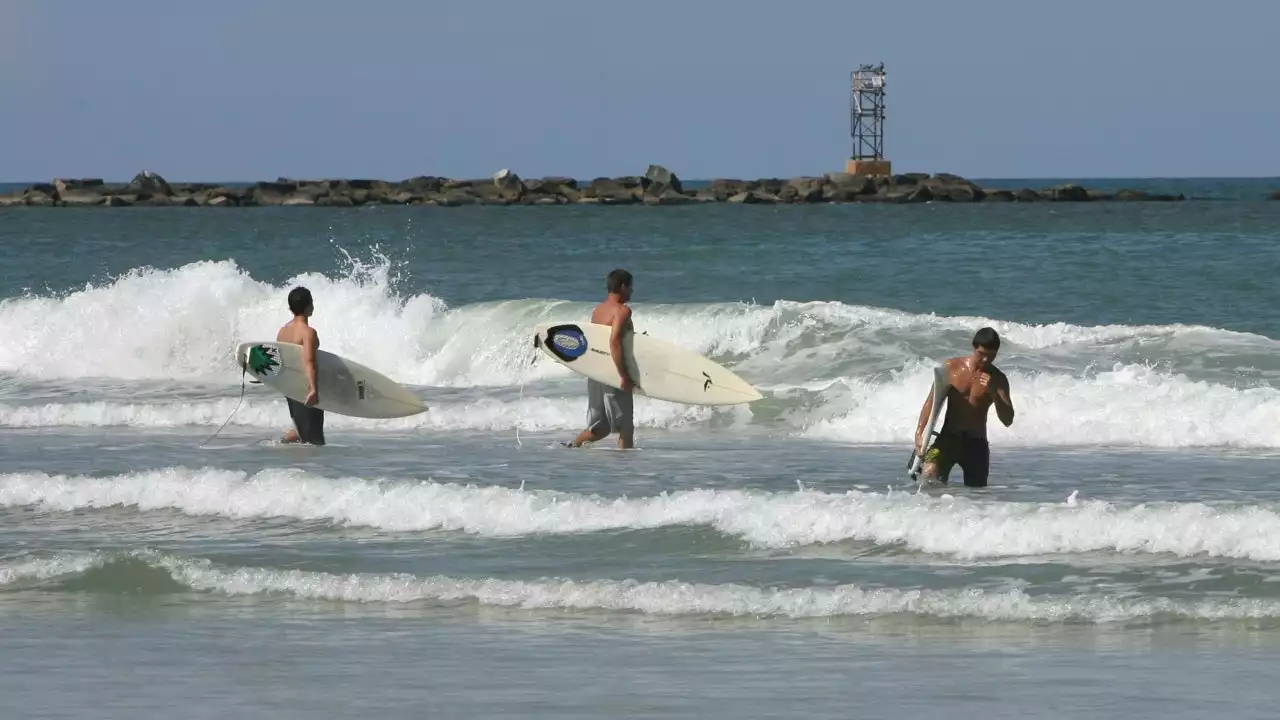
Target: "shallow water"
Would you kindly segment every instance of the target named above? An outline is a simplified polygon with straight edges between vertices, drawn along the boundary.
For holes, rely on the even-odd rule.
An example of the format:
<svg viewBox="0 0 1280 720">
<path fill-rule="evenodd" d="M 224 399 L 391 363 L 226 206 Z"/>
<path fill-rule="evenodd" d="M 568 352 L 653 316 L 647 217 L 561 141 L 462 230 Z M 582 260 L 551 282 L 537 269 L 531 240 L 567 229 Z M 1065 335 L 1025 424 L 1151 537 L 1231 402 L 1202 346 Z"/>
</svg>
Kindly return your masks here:
<svg viewBox="0 0 1280 720">
<path fill-rule="evenodd" d="M 1271 289 L 1280 267 L 1280 205 L 1223 200 L 1172 205 L 1024 206 L 354 209 L 0 211 L 0 241 L 11 250 L 0 291 L 0 654 L 0 710 L 26 717 L 309 716 L 803 716 L 952 717 L 958 707 L 989 717 L 1095 717 L 1105 709 L 1142 717 L 1197 717 L 1226 706 L 1238 717 L 1270 715 L 1266 686 L 1280 633 L 1280 364 Z M 638 450 L 560 448 L 585 419 L 584 382 L 532 353 L 528 329 L 543 319 L 581 317 L 602 294 L 603 274 L 616 265 L 636 273 L 636 325 L 729 365 L 767 396 L 749 407 L 693 408 L 637 399 Z M 299 281 L 314 290 L 321 346 L 386 372 L 426 398 L 428 413 L 390 422 L 328 416 L 326 448 L 285 447 L 273 442 L 289 420 L 283 401 L 260 386 L 244 386 L 230 356 L 238 341 L 275 335 L 288 288 Z M 904 479 L 909 440 L 934 361 L 963 352 L 981 324 L 997 328 L 1018 414 L 1011 429 L 992 421 L 992 486 L 915 490 Z M 925 291 L 907 270 L 930 256 L 956 270 Z"/>
</svg>

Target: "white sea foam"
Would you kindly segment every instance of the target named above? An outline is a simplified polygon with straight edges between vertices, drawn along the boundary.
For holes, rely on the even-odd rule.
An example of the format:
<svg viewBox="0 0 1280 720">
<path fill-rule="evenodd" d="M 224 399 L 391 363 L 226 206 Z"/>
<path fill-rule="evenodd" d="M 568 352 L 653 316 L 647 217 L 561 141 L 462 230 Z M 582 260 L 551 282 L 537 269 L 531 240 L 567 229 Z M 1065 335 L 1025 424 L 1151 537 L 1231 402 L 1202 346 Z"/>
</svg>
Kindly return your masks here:
<svg viewBox="0 0 1280 720">
<path fill-rule="evenodd" d="M 22 428 L 53 427 L 109 427 L 118 426 L 144 428 L 217 427 L 225 421 L 231 426 L 278 428 L 291 424 L 284 401 L 263 392 L 258 397 L 247 399 L 237 408 L 237 398 L 192 402 L 154 402 L 146 403 L 82 402 L 17 405 L 0 403 L 0 427 Z M 326 429 L 400 432 L 420 430 L 443 431 L 473 430 L 500 431 L 519 429 L 529 431 L 580 429 L 585 421 L 586 403 L 585 393 L 578 397 L 526 398 L 507 402 L 496 398 L 483 398 L 470 402 L 431 403 L 424 413 L 403 418 L 369 419 L 330 414 L 325 417 Z M 667 428 L 701 421 L 712 415 L 713 409 L 639 400 L 635 404 L 635 424 L 641 428 Z"/>
<path fill-rule="evenodd" d="M 535 581 L 454 578 L 443 576 L 336 574 L 261 568 L 222 569 L 205 562 L 170 561 L 165 564 L 177 581 L 197 589 L 233 595 L 284 593 L 302 598 L 352 602 L 405 603 L 419 601 L 472 601 L 480 604 L 526 609 L 559 609 L 626 611 L 665 616 L 682 615 L 799 618 L 904 615 L 990 620 L 1113 623 L 1161 618 L 1210 620 L 1272 619 L 1280 616 L 1280 601 L 1267 599 L 1175 600 L 1167 598 L 1125 599 L 1104 595 L 1034 597 L 1021 590 L 989 591 L 978 589 L 933 590 L 882 588 L 867 589 L 851 584 L 828 587 L 762 588 L 740 584 L 714 584 L 662 581 L 544 579 Z"/>
<path fill-rule="evenodd" d="M 1073 377 L 1056 373 L 1010 373 L 1017 416 L 1012 428 L 1001 426 L 992 410 L 988 433 L 992 443 L 1003 446 L 1091 446 L 1280 448 L 1280 391 L 1269 387 L 1237 388 L 1190 379 L 1138 365 L 1118 365 L 1109 370 Z M 903 371 L 880 378 L 845 379 L 775 390 L 765 403 L 779 419 L 758 421 L 807 437 L 857 444 L 910 443 L 918 408 L 923 401 L 930 377 L 928 366 L 918 362 Z M 0 403 L 0 427 L 105 427 L 170 428 L 188 426 L 217 426 L 230 417 L 232 425 L 268 428 L 289 422 L 283 401 L 265 389 L 254 387 L 233 417 L 238 398 L 183 402 L 155 400 L 135 402 L 101 401 L 34 403 Z M 399 432 L 414 430 L 562 430 L 580 427 L 585 417 L 585 385 L 570 380 L 559 393 L 505 399 L 484 393 L 437 402 L 429 389 L 418 390 L 430 406 L 424 414 L 392 420 L 370 420 L 330 414 L 326 421 L 328 428 Z M 722 418 L 722 424 L 750 424 L 771 411 L 752 407 L 714 408 L 680 405 L 638 397 L 635 420 L 640 428 L 668 428 Z"/>
<path fill-rule="evenodd" d="M 1280 602 L 1273 599 L 1224 598 L 1204 600 L 1183 600 L 1164 597 L 1125 598 L 1104 594 L 1032 595 L 1021 590 L 864 588 L 854 584 L 814 587 L 760 587 L 738 583 L 694 583 L 670 580 L 643 582 L 633 580 L 548 578 L 524 580 L 395 574 L 344 574 L 264 567 L 221 566 L 203 558 L 189 558 L 150 551 L 115 554 L 77 554 L 0 563 L 0 588 L 18 581 L 74 576 L 96 566 L 109 570 L 113 562 L 140 561 L 171 576 L 174 581 L 195 591 L 234 596 L 288 597 L 339 602 L 456 604 L 462 602 L 528 610 L 572 609 L 580 611 L 631 612 L 657 616 L 716 616 L 782 619 L 901 616 L 948 619 L 971 618 L 988 621 L 1110 624 L 1127 622 L 1269 620 L 1280 618 Z"/>
<path fill-rule="evenodd" d="M 161 380 L 223 385 L 232 399 L 241 379 L 231 354 L 241 340 L 275 337 L 288 287 L 303 282 L 315 292 L 322 347 L 369 365 L 417 389 L 433 408 L 423 417 L 376 423 L 333 417 L 333 427 L 453 429 L 565 429 L 582 423 L 581 379 L 551 360 L 536 358 L 529 330 L 540 320 L 584 317 L 590 304 L 537 299 L 481 303 L 452 308 L 431 294 L 397 294 L 390 264 L 358 265 L 338 278 L 306 273 L 278 286 L 255 280 L 231 261 L 207 261 L 167 270 L 140 269 L 105 284 L 61 295 L 0 300 L 0 374 L 7 380 L 58 381 L 82 395 L 71 402 L 34 403 L 7 389 L 10 401 L 0 406 L 0 425 L 9 427 L 102 426 L 168 427 L 217 424 L 226 418 L 231 402 L 123 402 L 92 398 L 92 389 L 106 383 Z M 944 317 L 828 302 L 778 302 L 771 305 L 732 303 L 636 306 L 638 328 L 724 362 L 767 393 L 760 410 L 741 408 L 731 413 L 731 422 L 750 422 L 753 412 L 800 434 L 852 443 L 907 442 L 928 384 L 928 365 L 963 350 L 974 327 L 992 324 L 1004 337 L 1003 363 L 1012 380 L 1019 420 L 1007 431 L 992 421 L 992 442 L 1021 445 L 1091 445 L 1280 447 L 1280 391 L 1256 378 L 1280 374 L 1280 367 L 1252 367 L 1280 355 L 1280 344 L 1268 338 L 1196 326 L 1032 325 L 984 318 Z M 640 400 L 641 426 L 660 427 L 702 421 L 727 411 L 685 408 Z M 232 422 L 276 426 L 284 416 L 272 404 L 253 396 Z M 471 397 L 436 404 L 432 395 L 435 388 L 474 391 Z M 538 386 L 526 401 L 498 400 L 492 392 Z M 1236 381 L 1231 358 L 1255 374 L 1253 383 Z M 1210 355 L 1217 364 L 1196 376 L 1170 368 L 1201 366 Z"/>
<path fill-rule="evenodd" d="M 15 473 L 0 475 L 0 506 L 34 506 L 50 510 L 73 511 L 117 506 L 236 518 L 284 517 L 401 531 L 448 531 L 491 537 L 576 534 L 702 525 L 760 548 L 780 548 L 853 541 L 958 559 L 1004 558 L 1101 552 L 1231 558 L 1270 562 L 1280 561 L 1280 512 L 1268 505 L 1211 505 L 1193 502 L 1126 505 L 1086 499 L 1069 504 L 975 501 L 962 498 L 940 499 L 901 493 L 760 492 L 731 490 L 696 490 L 641 497 L 607 498 L 593 495 L 430 482 L 330 478 L 298 470 L 266 470 L 255 472 L 178 468 L 101 477 Z"/>
</svg>

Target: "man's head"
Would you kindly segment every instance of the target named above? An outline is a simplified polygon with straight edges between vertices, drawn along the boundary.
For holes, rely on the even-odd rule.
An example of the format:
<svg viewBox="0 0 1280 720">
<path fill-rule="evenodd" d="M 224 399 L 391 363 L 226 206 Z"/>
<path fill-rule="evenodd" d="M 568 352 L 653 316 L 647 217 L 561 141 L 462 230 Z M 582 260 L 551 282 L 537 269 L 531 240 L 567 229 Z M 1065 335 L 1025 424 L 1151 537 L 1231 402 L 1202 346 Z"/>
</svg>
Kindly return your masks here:
<svg viewBox="0 0 1280 720">
<path fill-rule="evenodd" d="M 992 363 L 995 359 L 998 353 L 1000 345 L 1000 339 L 996 331 L 990 327 L 983 327 L 976 332 L 972 339 L 974 364 L 976 368 L 982 368 Z"/>
<path fill-rule="evenodd" d="M 621 269 L 615 269 L 608 274 L 606 281 L 608 293 L 618 295 L 624 303 L 630 300 L 632 288 L 632 276 L 628 271 Z"/>
<path fill-rule="evenodd" d="M 305 287 L 299 286 L 290 291 L 288 298 L 288 304 L 291 312 L 296 316 L 310 316 L 314 309 L 312 296 L 309 290 Z"/>
</svg>

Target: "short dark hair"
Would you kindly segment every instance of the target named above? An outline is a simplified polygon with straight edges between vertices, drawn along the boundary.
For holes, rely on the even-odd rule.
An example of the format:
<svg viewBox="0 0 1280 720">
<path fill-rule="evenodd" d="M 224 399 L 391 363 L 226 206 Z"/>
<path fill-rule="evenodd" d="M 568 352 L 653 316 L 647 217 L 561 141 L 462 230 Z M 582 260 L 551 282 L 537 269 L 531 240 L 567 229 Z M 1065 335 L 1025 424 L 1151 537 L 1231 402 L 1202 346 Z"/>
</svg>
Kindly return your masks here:
<svg viewBox="0 0 1280 720">
<path fill-rule="evenodd" d="M 991 327 L 982 327 L 973 335 L 972 346 L 976 348 L 980 347 L 997 352 L 1000 346 L 1000 338 L 997 332 Z"/>
<path fill-rule="evenodd" d="M 295 315 L 301 315 L 314 305 L 310 291 L 305 287 L 299 286 L 292 289 L 288 295 L 288 305 L 291 311 Z"/>
<path fill-rule="evenodd" d="M 628 287 L 632 285 L 632 275 L 627 271 L 623 269 L 614 269 L 607 276 L 606 281 L 608 292 L 613 293 L 619 292 L 624 286 Z"/>
</svg>

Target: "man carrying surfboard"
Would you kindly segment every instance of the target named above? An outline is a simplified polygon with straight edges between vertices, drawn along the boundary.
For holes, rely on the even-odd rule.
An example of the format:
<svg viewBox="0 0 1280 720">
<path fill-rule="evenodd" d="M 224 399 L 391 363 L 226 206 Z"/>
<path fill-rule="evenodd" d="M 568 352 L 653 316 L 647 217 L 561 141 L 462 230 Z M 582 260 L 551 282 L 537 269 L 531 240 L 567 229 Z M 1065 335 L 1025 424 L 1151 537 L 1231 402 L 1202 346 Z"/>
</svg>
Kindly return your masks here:
<svg viewBox="0 0 1280 720">
<path fill-rule="evenodd" d="M 613 432 L 618 432 L 620 449 L 632 449 L 634 440 L 632 391 L 636 384 L 627 371 L 623 353 L 623 339 L 626 334 L 634 332 L 631 308 L 626 304 L 631 299 L 633 277 L 627 270 L 615 269 L 606 278 L 607 298 L 595 307 L 591 316 L 591 323 L 612 326 L 609 346 L 612 359 L 619 375 L 621 388 L 617 389 L 588 378 L 588 406 L 587 427 L 569 445 L 579 447 L 587 442 L 595 442 L 603 439 Z"/>
<path fill-rule="evenodd" d="M 1001 339 L 993 328 L 983 327 L 976 332 L 972 341 L 973 351 L 969 356 L 952 358 L 944 363 L 949 381 L 945 419 L 935 443 L 924 456 L 923 474 L 945 483 L 953 466 L 958 464 L 963 469 L 965 486 L 987 486 L 989 467 L 989 449 L 986 432 L 988 409 L 994 405 L 1000 422 L 1007 427 L 1012 424 L 1015 412 L 1011 401 L 1008 377 L 992 364 L 998 353 Z M 932 389 L 922 407 L 916 431 L 916 448 L 918 453 L 925 445 L 924 431 L 933 402 Z"/>
<path fill-rule="evenodd" d="M 313 406 L 318 402 L 318 390 L 316 380 L 316 353 L 319 344 L 317 332 L 309 325 L 309 318 L 314 310 L 312 295 L 306 287 L 298 286 L 288 293 L 288 305 L 294 317 L 278 330 L 276 341 L 302 345 L 303 368 L 307 383 L 308 392 L 304 402 L 300 403 L 291 398 L 286 398 L 295 427 L 285 432 L 281 442 L 324 445 L 324 411 Z"/>
</svg>

